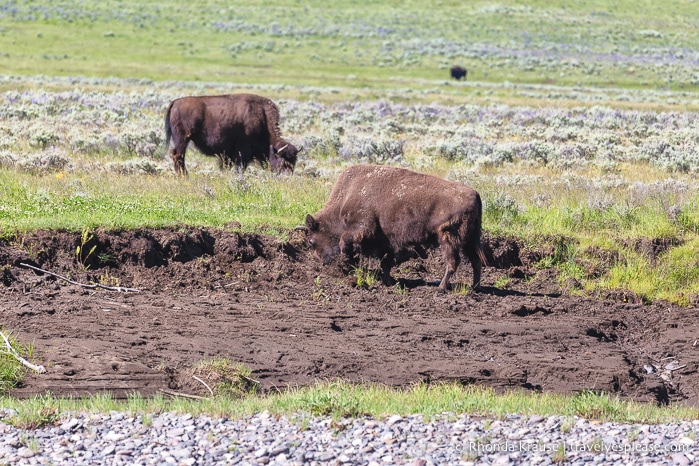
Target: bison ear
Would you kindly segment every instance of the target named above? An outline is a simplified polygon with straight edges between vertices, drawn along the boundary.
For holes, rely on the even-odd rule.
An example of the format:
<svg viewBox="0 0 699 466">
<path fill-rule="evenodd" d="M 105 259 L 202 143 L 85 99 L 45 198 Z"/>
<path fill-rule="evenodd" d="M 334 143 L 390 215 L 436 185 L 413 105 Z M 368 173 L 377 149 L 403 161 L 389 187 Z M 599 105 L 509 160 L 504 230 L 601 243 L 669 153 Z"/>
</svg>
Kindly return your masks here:
<svg viewBox="0 0 699 466">
<path fill-rule="evenodd" d="M 306 219 L 306 226 L 309 231 L 313 231 L 318 229 L 319 225 L 317 221 L 309 214 L 307 214 Z"/>
</svg>

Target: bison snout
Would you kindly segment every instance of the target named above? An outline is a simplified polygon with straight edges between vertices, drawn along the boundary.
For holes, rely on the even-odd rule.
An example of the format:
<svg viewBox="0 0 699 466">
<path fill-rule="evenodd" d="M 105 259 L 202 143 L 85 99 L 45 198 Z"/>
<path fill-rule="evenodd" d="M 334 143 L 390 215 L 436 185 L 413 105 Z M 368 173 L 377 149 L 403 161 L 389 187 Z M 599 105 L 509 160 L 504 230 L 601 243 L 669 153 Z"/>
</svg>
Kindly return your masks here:
<svg viewBox="0 0 699 466">
<path fill-rule="evenodd" d="M 327 265 L 331 263 L 339 253 L 339 248 L 323 249 L 318 249 L 314 244 L 309 243 L 309 245 L 314 248 L 316 256 L 322 261 L 323 265 Z"/>
<path fill-rule="evenodd" d="M 270 167 L 272 171 L 277 173 L 284 174 L 292 175 L 296 164 L 284 159 L 275 153 L 270 159 Z"/>
</svg>

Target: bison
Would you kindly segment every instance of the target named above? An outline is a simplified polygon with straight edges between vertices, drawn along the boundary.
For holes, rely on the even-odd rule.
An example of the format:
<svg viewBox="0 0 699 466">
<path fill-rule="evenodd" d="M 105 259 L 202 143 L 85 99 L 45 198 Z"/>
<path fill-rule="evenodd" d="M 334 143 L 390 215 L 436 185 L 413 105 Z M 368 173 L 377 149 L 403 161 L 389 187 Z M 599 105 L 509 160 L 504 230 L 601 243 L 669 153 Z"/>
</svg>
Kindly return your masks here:
<svg viewBox="0 0 699 466">
<path fill-rule="evenodd" d="M 305 232 L 307 242 L 326 265 L 335 256 L 341 253 L 350 258 L 360 253 L 381 258 L 381 279 L 386 284 L 394 283 L 389 271 L 397 263 L 396 259 L 412 248 L 416 251 L 429 247 L 441 246 L 447 263 L 446 271 L 439 285 L 440 290 L 445 291 L 461 260 L 461 251 L 470 260 L 473 270 L 473 287 L 478 287 L 485 258 L 481 245 L 482 202 L 478 192 L 468 186 L 400 168 L 375 165 L 356 165 L 348 168 L 340 174 L 324 207 L 314 215 L 307 214 L 304 225 L 296 228 Z"/>
<path fill-rule="evenodd" d="M 279 111 L 277 105 L 268 98 L 251 94 L 235 94 L 215 96 L 191 96 L 176 99 L 169 104 L 165 117 L 166 147 L 172 138 L 174 146 L 171 153 L 176 174 L 187 174 L 185 163 L 185 153 L 190 140 L 203 154 L 218 157 L 220 168 L 235 166 L 243 172 L 251 162 L 256 160 L 263 166 L 269 164 L 272 171 L 289 173 L 293 172 L 299 150 L 281 137 L 279 127 Z"/>
<path fill-rule="evenodd" d="M 457 80 L 459 80 L 462 78 L 466 79 L 467 75 L 467 70 L 460 66 L 456 65 L 451 67 L 450 71 L 451 77 Z"/>
</svg>

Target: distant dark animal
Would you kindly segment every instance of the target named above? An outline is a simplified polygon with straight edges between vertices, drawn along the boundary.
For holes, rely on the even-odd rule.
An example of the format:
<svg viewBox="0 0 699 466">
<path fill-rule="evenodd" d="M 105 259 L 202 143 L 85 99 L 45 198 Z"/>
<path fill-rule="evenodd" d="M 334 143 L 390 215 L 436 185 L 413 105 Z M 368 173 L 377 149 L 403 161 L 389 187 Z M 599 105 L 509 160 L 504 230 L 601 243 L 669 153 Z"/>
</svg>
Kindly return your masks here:
<svg viewBox="0 0 699 466">
<path fill-rule="evenodd" d="M 460 66 L 456 65 L 451 67 L 450 71 L 451 77 L 457 80 L 459 80 L 462 78 L 466 79 L 467 77 L 467 70 Z"/>
<path fill-rule="evenodd" d="M 481 269 L 485 259 L 481 245 L 482 202 L 479 194 L 473 189 L 460 183 L 450 181 L 400 168 L 375 165 L 356 165 L 348 168 L 340 174 L 325 205 L 317 214 L 306 216 L 305 225 L 295 228 L 305 231 L 308 243 L 326 265 L 333 257 L 341 253 L 350 258 L 355 254 L 361 253 L 381 258 L 382 281 L 386 284 L 391 284 L 390 270 L 400 255 L 412 247 L 423 252 L 425 247 L 441 246 L 447 262 L 446 271 L 439 285 L 440 290 L 446 290 L 461 260 L 460 253 L 464 253 L 472 264 L 474 288 L 478 286 L 481 276 Z"/>
<path fill-rule="evenodd" d="M 190 96 L 176 99 L 170 103 L 165 116 L 166 147 L 172 138 L 174 146 L 171 153 L 176 174 L 187 174 L 185 163 L 185 153 L 190 140 L 205 155 L 218 157 L 220 168 L 236 167 L 243 172 L 251 162 L 256 160 L 263 166 L 269 165 L 272 171 L 289 173 L 293 172 L 299 150 L 281 137 L 279 127 L 279 111 L 277 105 L 269 99 L 254 94 L 234 94 L 215 96 Z"/>
</svg>

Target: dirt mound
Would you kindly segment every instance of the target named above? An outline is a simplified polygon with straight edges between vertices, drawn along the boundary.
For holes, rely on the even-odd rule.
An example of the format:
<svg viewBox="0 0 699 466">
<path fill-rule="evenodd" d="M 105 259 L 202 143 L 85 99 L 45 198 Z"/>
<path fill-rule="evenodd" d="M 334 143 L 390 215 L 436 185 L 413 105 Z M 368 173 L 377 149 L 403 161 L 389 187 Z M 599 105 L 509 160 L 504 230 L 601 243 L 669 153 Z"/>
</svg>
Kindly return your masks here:
<svg viewBox="0 0 699 466">
<path fill-rule="evenodd" d="M 556 282 L 555 272 L 530 266 L 548 252 L 523 250 L 514 240 L 486 237 L 485 248 L 490 266 L 485 268 L 481 292 L 439 294 L 434 284 L 442 277 L 444 265 L 439 252 L 411 260 L 394 269 L 399 287 L 358 286 L 338 264 L 323 268 L 307 249 L 300 234 L 292 232 L 290 241 L 223 230 L 192 228 L 83 232 L 39 231 L 0 245 L 2 325 L 22 340 L 34 342 L 36 359 L 47 367 L 47 374 L 29 376 L 13 395 L 22 397 L 50 391 L 54 394 L 80 396 L 106 390 L 121 398 L 135 391 L 147 395 L 166 389 L 206 395 L 206 387 L 191 380 L 191 368 L 201 361 L 219 356 L 248 365 L 266 390 L 336 378 L 404 386 L 415 382 L 451 380 L 488 385 L 500 390 L 519 389 L 568 393 L 589 389 L 613 392 L 624 398 L 662 403 L 677 402 L 699 404 L 697 309 L 614 301 L 598 301 L 567 296 Z M 139 288 L 140 294 L 85 288 L 20 266 L 29 263 L 79 282 Z M 454 279 L 456 291 L 470 282 L 470 266 L 462 265 Z M 507 281 L 506 288 L 493 286 Z"/>
</svg>

